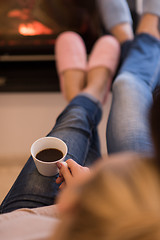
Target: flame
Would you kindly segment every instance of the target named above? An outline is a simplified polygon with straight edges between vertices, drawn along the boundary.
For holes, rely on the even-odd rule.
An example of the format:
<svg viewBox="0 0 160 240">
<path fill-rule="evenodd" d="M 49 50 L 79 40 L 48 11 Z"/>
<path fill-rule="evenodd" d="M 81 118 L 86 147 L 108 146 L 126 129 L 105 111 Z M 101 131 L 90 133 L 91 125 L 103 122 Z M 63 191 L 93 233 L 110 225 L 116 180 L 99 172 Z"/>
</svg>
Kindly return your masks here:
<svg viewBox="0 0 160 240">
<path fill-rule="evenodd" d="M 35 21 L 31 22 L 33 23 L 26 23 L 28 24 L 21 23 L 19 26 L 19 33 L 24 36 L 28 36 L 41 35 L 43 34 L 48 35 L 53 34 L 53 30 L 45 26 L 39 22 Z"/>
<path fill-rule="evenodd" d="M 26 25 L 24 24 L 20 24 L 19 28 L 19 32 L 20 34 L 25 36 L 30 35 L 31 36 L 36 35 L 36 31 L 35 30 L 31 24 Z"/>
<path fill-rule="evenodd" d="M 12 9 L 14 10 L 9 11 L 7 15 L 9 16 L 7 17 L 20 19 L 22 20 L 26 20 L 29 19 L 29 10 L 28 9 L 24 9 L 20 11 L 21 10 L 16 9 Z"/>
</svg>

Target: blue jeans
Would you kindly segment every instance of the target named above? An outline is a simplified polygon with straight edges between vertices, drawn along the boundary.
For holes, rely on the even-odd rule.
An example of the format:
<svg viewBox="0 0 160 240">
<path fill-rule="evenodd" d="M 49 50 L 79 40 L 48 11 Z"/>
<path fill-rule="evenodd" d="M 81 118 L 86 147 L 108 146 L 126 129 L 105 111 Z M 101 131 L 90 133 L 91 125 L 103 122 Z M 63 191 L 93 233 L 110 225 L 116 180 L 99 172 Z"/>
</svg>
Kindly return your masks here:
<svg viewBox="0 0 160 240">
<path fill-rule="evenodd" d="M 109 116 L 107 128 L 107 139 L 108 153 L 112 153 L 126 151 L 132 151 L 153 154 L 153 147 L 150 130 L 149 119 L 149 111 L 153 101 L 153 92 L 157 85 L 159 85 L 160 79 L 160 41 L 153 37 L 147 34 L 141 34 L 136 36 L 133 42 L 125 43 L 128 51 L 123 54 L 125 59 L 113 84 L 112 89 L 113 96 L 110 114 Z M 125 50 L 125 44 L 122 48 Z"/>
<path fill-rule="evenodd" d="M 67 144 L 68 148 L 68 153 L 66 159 L 71 158 L 82 166 L 91 164 L 95 161 L 100 158 L 100 148 L 99 139 L 97 131 L 97 126 L 100 121 L 102 113 L 101 108 L 98 102 L 93 101 L 87 97 L 79 95 L 75 98 L 70 103 L 57 119 L 56 123 L 54 127 L 48 136 L 52 136 L 57 137 L 63 140 Z M 58 175 L 51 177 L 46 177 L 39 174 L 36 168 L 32 157 L 30 157 L 21 172 L 8 194 L 2 203 L 0 207 L 0 213 L 6 213 L 21 208 L 31 208 L 45 206 L 53 204 L 57 195 L 59 186 L 55 182 Z"/>
</svg>

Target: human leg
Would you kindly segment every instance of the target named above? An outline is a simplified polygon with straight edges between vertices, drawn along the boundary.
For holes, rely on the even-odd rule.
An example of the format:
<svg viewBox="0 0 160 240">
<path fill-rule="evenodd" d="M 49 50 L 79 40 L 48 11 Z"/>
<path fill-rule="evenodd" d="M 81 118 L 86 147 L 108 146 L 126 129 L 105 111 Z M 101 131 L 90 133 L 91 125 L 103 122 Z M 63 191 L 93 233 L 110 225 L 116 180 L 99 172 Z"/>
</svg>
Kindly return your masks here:
<svg viewBox="0 0 160 240">
<path fill-rule="evenodd" d="M 137 33 L 147 33 L 159 39 L 160 38 L 159 29 L 158 30 L 159 25 L 160 9 L 160 1 L 156 0 L 151 0 L 153 1 L 147 0 L 143 0 L 143 15 L 137 30 Z"/>
<path fill-rule="evenodd" d="M 104 36 L 99 39 L 95 44 L 89 57 L 86 76 L 85 81 L 86 87 L 82 90 L 83 94 L 88 93 L 86 94 L 92 95 L 97 98 L 100 102 L 104 103 L 106 101 L 109 89 L 118 64 L 120 53 L 120 47 L 117 40 L 110 36 Z M 60 35 L 60 40 L 57 45 L 56 51 L 57 55 L 57 62 L 59 75 L 63 75 L 63 83 L 65 86 L 63 90 L 65 96 L 69 96 L 67 100 L 69 101 L 71 96 L 75 95 L 76 90 L 74 87 L 77 81 L 75 81 L 74 76 L 75 72 L 77 75 L 81 72 L 76 70 L 79 69 L 83 70 L 83 75 L 85 70 L 77 66 L 74 72 L 73 69 L 72 64 L 66 66 L 62 60 L 62 63 L 65 67 L 61 67 L 61 59 L 65 58 L 62 53 L 67 49 L 69 50 L 71 46 L 66 48 L 66 37 L 68 42 L 72 43 L 70 37 L 74 37 L 71 32 L 68 34 L 67 32 Z M 92 144 L 91 144 L 88 152 L 86 164 L 90 164 L 94 162 L 100 155 L 99 148 L 100 150 L 99 141 L 99 137 L 96 128 L 93 128 L 92 133 Z M 62 49 L 64 45 L 66 49 Z M 73 56 L 73 61 L 75 58 Z"/>
<path fill-rule="evenodd" d="M 103 88 L 106 84 L 106 79 L 100 74 L 96 85 L 91 76 L 89 77 L 89 86 L 87 86 L 81 94 L 74 98 L 73 97 L 77 92 L 77 87 L 75 88 L 69 89 L 69 83 L 67 86 L 66 81 L 69 79 L 70 83 L 77 82 L 81 79 L 82 83 L 77 86 L 79 86 L 78 93 L 81 93 L 81 87 L 84 82 L 84 79 L 80 73 L 79 68 L 76 73 L 75 69 L 67 69 L 63 74 L 63 82 L 66 86 L 64 90 L 71 100 L 72 99 L 70 103 L 57 119 L 56 124 L 48 136 L 53 136 L 58 137 L 65 141 L 68 147 L 68 153 L 67 158 L 71 158 L 78 163 L 82 165 L 90 164 L 100 157 L 100 149 L 99 139 L 97 131 L 97 126 L 101 118 L 101 114 L 102 114 L 99 100 L 101 99 Z M 29 208 L 45 206 L 53 204 L 58 191 L 58 186 L 55 182 L 57 176 L 49 177 L 45 177 L 39 174 L 35 166 L 32 158 L 30 157 L 10 191 L 4 200 L 0 208 L 1 213 L 9 212 L 21 208 L 27 207 Z M 102 70 L 97 68 L 98 74 Z M 97 86 L 99 90 L 96 92 Z M 98 75 L 95 70 L 94 73 Z M 70 78 L 68 78 L 69 74 Z"/>
<path fill-rule="evenodd" d="M 85 159 L 88 152 L 89 145 L 92 138 L 91 134 L 92 134 L 91 130 L 97 125 L 101 117 L 101 110 L 98 104 L 94 102 L 85 97 L 82 96 L 76 99 L 68 106 L 57 120 L 55 128 L 51 132 L 48 136 L 54 136 L 62 138 L 67 144 L 69 149 L 67 158 L 72 158 L 76 161 L 82 165 L 85 163 Z M 17 179 L 11 190 L 7 196 L 2 204 L 0 209 L 1 213 L 12 211 L 19 208 L 28 207 L 28 208 L 39 207 L 48 205 L 53 204 L 58 190 L 58 186 L 55 182 L 57 176 L 51 177 L 45 177 L 39 174 L 35 166 L 32 158 L 30 157 L 24 168 Z"/>
<path fill-rule="evenodd" d="M 95 43 L 92 50 L 88 60 L 88 64 L 86 68 L 87 72 L 86 73 L 85 81 L 86 86 L 81 92 L 81 94 L 86 95 L 91 97 L 92 96 L 96 97 L 102 104 L 106 101 L 109 89 L 118 64 L 120 53 L 120 46 L 115 38 L 111 36 L 103 36 Z M 66 45 L 66 36 L 69 42 L 73 42 L 69 40 L 72 35 L 67 33 L 62 34 L 60 40 L 58 44 L 58 48 L 56 48 L 57 56 L 57 61 L 59 68 L 59 75 L 63 75 L 64 79 L 63 80 L 65 86 L 66 86 L 63 90 L 65 95 L 70 97 L 75 95 L 75 89 L 69 86 L 74 86 L 76 82 L 73 75 L 77 70 L 77 73 L 81 72 L 76 69 L 80 69 L 77 65 L 74 73 L 73 71 L 73 67 L 67 65 L 67 71 L 61 68 L 61 59 L 63 56 L 59 51 L 60 48 L 63 53 L 63 46 Z M 87 159 L 85 165 L 89 165 L 95 161 L 100 155 L 99 149 L 100 149 L 98 132 L 96 128 L 93 128 L 92 133 L 92 138 L 90 147 L 88 152 Z M 65 36 L 65 38 L 62 37 Z M 75 59 L 75 57 L 72 58 Z M 63 61 L 62 64 L 63 66 Z"/>
<path fill-rule="evenodd" d="M 120 52 L 120 46 L 115 38 L 111 36 L 104 36 L 100 38 L 99 38 L 95 44 L 89 57 L 88 63 L 87 74 L 87 85 L 85 89 L 82 91 L 87 91 L 94 95 L 98 98 L 100 102 L 105 103 L 106 100 L 110 89 L 111 83 L 115 74 L 119 62 Z M 106 85 L 104 88 L 104 80 Z"/>
<path fill-rule="evenodd" d="M 146 27 L 146 14 L 141 19 L 139 27 L 137 30 L 137 35 L 132 43 L 132 47 L 129 51 L 128 55 L 122 66 L 118 75 L 113 85 L 113 99 L 107 129 L 107 133 L 108 153 L 131 150 L 134 151 L 152 153 L 153 148 L 149 130 L 148 115 L 150 107 L 152 103 L 152 93 L 159 82 L 160 56 L 160 44 L 158 35 L 157 20 L 155 22 L 155 16 L 150 17 L 150 24 L 152 25 L 152 29 Z"/>
<path fill-rule="evenodd" d="M 88 69 L 87 76 L 87 85 L 85 89 L 84 88 L 83 93 L 87 92 L 97 97 L 102 104 L 106 102 L 111 85 L 112 80 L 118 65 L 120 54 L 120 46 L 116 40 L 116 39 L 110 36 L 103 36 L 95 43 L 91 53 L 89 57 L 87 71 Z M 100 145 L 97 144 L 99 138 L 98 134 L 97 129 L 94 128 L 92 132 L 92 140 L 90 148 L 88 153 L 87 160 L 87 164 L 93 163 L 93 159 L 95 159 L 94 155 L 98 152 L 96 148 L 100 149 Z"/>
<path fill-rule="evenodd" d="M 85 76 L 86 76 L 87 59 L 86 48 L 83 39 L 81 38 L 79 34 L 78 34 L 74 32 L 68 31 L 60 34 L 56 40 L 55 49 L 57 71 L 59 76 L 60 84 L 61 91 L 64 96 L 68 102 L 72 100 L 85 86 L 86 82 Z"/>
<path fill-rule="evenodd" d="M 103 21 L 104 26 L 119 42 L 121 44 L 125 42 L 125 46 L 122 45 L 120 60 L 120 64 L 121 64 L 126 56 L 130 47 L 131 46 L 130 41 L 132 41 L 134 37 L 134 35 L 132 27 L 132 18 L 127 1 L 125 0 L 119 0 L 121 1 L 113 0 L 97 0 L 97 6 L 100 12 L 101 17 Z"/>
<path fill-rule="evenodd" d="M 118 0 L 120 1 L 114 0 L 97 0 L 97 5 L 99 9 L 101 17 L 103 21 L 104 27 L 109 31 L 111 31 L 112 28 L 112 30 L 120 24 L 124 24 L 125 27 L 124 27 L 123 31 L 127 30 L 127 32 L 128 30 L 133 37 L 132 29 L 128 28 L 127 25 L 127 24 L 132 25 L 132 19 L 128 5 L 126 0 Z M 123 35 L 124 37 L 124 34 Z"/>
</svg>

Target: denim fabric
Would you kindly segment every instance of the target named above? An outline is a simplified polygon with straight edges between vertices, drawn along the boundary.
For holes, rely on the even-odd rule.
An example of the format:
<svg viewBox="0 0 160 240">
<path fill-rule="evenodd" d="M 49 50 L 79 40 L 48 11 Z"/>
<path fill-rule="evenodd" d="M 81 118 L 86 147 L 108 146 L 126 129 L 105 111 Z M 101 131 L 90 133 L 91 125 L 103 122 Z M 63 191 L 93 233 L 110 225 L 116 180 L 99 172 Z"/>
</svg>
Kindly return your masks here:
<svg viewBox="0 0 160 240">
<path fill-rule="evenodd" d="M 152 95 L 155 88 L 159 84 L 160 80 L 160 41 L 150 35 L 146 34 L 141 34 L 136 36 L 132 43 L 129 42 L 130 46 L 127 54 L 125 51 L 124 57 L 125 55 L 124 61 L 114 82 L 112 88 L 113 97 L 112 102 L 111 109 L 108 121 L 107 131 L 107 135 L 108 153 L 112 153 L 126 151 L 145 152 L 149 154 L 153 154 L 153 147 L 152 143 L 148 118 L 150 107 L 153 101 L 153 97 Z"/>
<path fill-rule="evenodd" d="M 61 139 L 67 144 L 68 148 L 68 153 L 66 159 L 71 158 L 81 165 L 87 165 L 91 164 L 95 161 L 100 157 L 100 150 L 99 139 L 97 131 L 97 126 L 101 118 L 102 113 L 101 109 L 98 104 L 88 98 L 84 96 L 76 96 L 57 119 L 56 123 L 54 127 L 48 135 L 49 136 L 59 137 Z M 56 196 L 58 192 L 58 186 L 55 182 L 57 175 L 52 177 L 46 177 L 39 174 L 36 168 L 32 157 L 30 157 L 21 172 L 8 194 L 1 205 L 0 210 L 1 213 L 11 212 L 12 211 L 21 208 L 31 208 L 45 206 L 53 204 L 55 200 Z"/>
</svg>

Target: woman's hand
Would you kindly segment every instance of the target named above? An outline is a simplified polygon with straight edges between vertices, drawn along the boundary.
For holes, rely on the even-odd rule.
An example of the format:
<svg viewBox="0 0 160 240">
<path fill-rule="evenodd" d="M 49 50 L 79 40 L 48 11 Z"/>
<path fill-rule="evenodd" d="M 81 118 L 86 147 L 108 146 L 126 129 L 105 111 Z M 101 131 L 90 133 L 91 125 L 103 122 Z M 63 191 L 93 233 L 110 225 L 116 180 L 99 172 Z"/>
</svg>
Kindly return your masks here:
<svg viewBox="0 0 160 240">
<path fill-rule="evenodd" d="M 60 213 L 62 213 L 70 211 L 70 208 L 74 209 L 73 208 L 77 206 L 75 206 L 76 200 L 79 195 L 75 194 L 74 188 L 75 189 L 76 189 L 87 181 L 87 179 L 89 179 L 91 174 L 89 168 L 85 167 L 83 167 L 75 162 L 74 160 L 70 159 L 65 162 L 68 164 L 61 163 L 57 163 L 57 165 L 59 169 L 59 176 L 56 180 L 57 185 L 58 184 L 61 184 L 59 188 L 62 189 L 63 189 L 58 196 L 57 201 L 57 205 Z M 66 187 L 64 189 L 64 186 L 68 186 Z"/>
<path fill-rule="evenodd" d="M 85 167 L 83 167 L 75 162 L 74 160 L 70 159 L 65 162 L 68 164 L 58 163 L 57 162 L 58 169 L 59 167 L 59 176 L 56 180 L 57 185 L 58 184 L 61 184 L 60 187 L 61 190 L 65 185 L 69 186 L 75 184 L 82 183 L 83 180 L 86 179 L 86 175 L 87 177 L 90 173 L 90 172 L 89 168 Z"/>
</svg>

